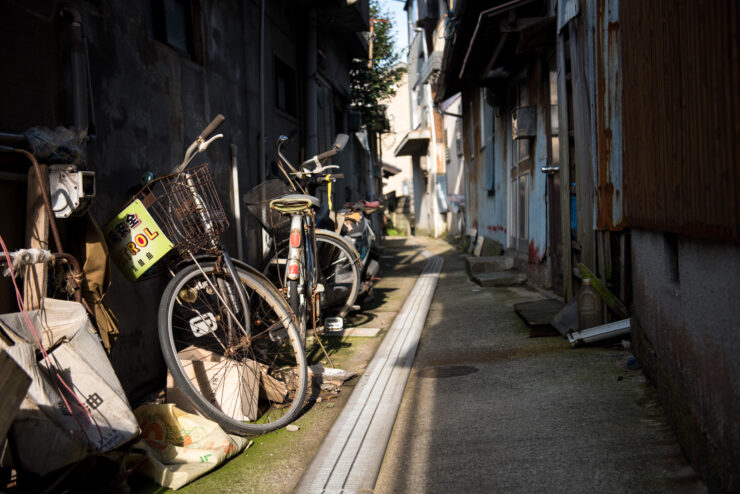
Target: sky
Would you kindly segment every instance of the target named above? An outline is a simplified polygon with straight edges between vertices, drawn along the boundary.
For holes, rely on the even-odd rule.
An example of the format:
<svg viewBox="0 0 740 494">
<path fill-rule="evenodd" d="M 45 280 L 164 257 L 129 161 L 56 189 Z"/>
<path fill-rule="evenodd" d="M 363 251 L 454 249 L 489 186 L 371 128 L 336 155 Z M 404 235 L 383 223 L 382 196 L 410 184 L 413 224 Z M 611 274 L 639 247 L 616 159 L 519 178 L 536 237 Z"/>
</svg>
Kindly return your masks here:
<svg viewBox="0 0 740 494">
<path fill-rule="evenodd" d="M 408 45 L 408 31 L 406 26 L 407 20 L 406 12 L 403 9 L 406 0 L 379 0 L 379 3 L 382 9 L 392 14 L 392 20 L 395 33 L 395 44 L 396 48 L 402 55 L 402 60 L 406 61 L 406 49 Z"/>
</svg>

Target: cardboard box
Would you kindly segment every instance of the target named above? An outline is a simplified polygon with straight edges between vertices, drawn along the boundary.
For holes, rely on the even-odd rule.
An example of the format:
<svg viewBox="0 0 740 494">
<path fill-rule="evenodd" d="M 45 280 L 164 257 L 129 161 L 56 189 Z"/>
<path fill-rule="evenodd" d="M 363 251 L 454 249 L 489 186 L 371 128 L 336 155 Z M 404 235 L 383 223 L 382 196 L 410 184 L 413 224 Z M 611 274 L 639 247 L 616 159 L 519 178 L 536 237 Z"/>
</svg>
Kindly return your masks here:
<svg viewBox="0 0 740 494">
<path fill-rule="evenodd" d="M 179 352 L 180 358 L 186 375 L 199 387 L 201 395 L 207 398 L 212 403 L 232 417 L 238 420 L 253 421 L 258 417 L 258 410 L 260 371 L 257 362 L 250 360 L 240 362 L 226 358 L 209 351 L 194 347 L 189 347 Z M 186 395 L 176 387 L 173 378 L 168 372 L 167 389 L 167 402 L 175 404 L 181 409 L 191 413 L 199 414 Z"/>
</svg>

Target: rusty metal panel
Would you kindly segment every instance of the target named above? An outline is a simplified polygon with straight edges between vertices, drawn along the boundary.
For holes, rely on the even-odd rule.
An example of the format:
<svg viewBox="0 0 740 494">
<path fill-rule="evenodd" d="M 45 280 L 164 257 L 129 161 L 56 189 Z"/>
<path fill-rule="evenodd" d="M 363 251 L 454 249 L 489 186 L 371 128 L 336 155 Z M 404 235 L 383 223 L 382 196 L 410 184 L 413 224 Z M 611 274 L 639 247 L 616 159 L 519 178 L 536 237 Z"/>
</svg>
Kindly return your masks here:
<svg viewBox="0 0 740 494">
<path fill-rule="evenodd" d="M 620 44 L 619 0 L 597 0 L 595 9 L 590 12 L 594 17 L 594 30 L 595 73 L 596 78 L 595 97 L 596 163 L 595 176 L 597 213 L 596 224 L 598 230 L 621 230 L 624 226 L 622 182 L 622 97 Z"/>
<path fill-rule="evenodd" d="M 723 240 L 740 241 L 740 101 L 740 69 L 739 46 L 740 3 L 733 1 L 711 0 L 700 2 L 690 0 L 621 0 L 620 11 L 622 44 L 624 189 L 626 216 L 631 225 L 699 237 Z"/>
</svg>

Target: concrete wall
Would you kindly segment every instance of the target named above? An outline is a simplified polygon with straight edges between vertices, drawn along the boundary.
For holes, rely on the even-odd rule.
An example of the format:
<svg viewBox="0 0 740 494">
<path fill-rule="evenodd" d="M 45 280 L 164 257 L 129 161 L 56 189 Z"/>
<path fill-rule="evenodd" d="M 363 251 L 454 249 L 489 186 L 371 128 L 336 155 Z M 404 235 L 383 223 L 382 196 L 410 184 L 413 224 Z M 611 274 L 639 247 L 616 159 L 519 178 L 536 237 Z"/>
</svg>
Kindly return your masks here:
<svg viewBox="0 0 740 494">
<path fill-rule="evenodd" d="M 729 273 L 740 273 L 740 249 L 736 246 L 643 230 L 632 229 L 633 297 L 633 333 L 637 354 L 656 385 L 667 414 L 676 428 L 685 450 L 694 464 L 698 465 L 709 486 L 733 492 L 740 487 L 740 388 L 740 344 L 737 308 L 737 295 L 740 291 L 740 278 Z"/>
<path fill-rule="evenodd" d="M 383 194 L 395 193 L 397 198 L 403 195 L 403 187 L 405 183 L 411 188 L 412 173 L 410 156 L 394 156 L 394 151 L 401 142 L 410 129 L 410 109 L 408 79 L 408 74 L 405 74 L 399 84 L 395 95 L 388 104 L 386 113 L 389 119 L 390 131 L 381 135 L 383 161 L 400 169 L 399 173 L 385 180 L 383 188 Z"/>
</svg>

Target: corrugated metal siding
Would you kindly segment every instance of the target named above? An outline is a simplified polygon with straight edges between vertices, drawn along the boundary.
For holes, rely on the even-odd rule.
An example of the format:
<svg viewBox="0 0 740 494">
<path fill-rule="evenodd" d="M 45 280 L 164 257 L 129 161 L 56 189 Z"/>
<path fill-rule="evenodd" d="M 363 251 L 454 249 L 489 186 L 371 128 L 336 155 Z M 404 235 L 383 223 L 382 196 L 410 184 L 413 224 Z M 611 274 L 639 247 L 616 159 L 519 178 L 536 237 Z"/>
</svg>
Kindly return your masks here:
<svg viewBox="0 0 740 494">
<path fill-rule="evenodd" d="M 739 32 L 740 2 L 713 0 L 708 1 L 678 0 L 623 1 L 620 6 L 623 78 L 624 186 L 626 216 L 631 225 L 712 239 L 740 241 L 740 170 L 738 155 L 740 151 L 740 81 Z"/>
<path fill-rule="evenodd" d="M 621 110 L 622 96 L 620 46 L 619 0 L 598 0 L 595 8 L 590 8 L 590 16 L 595 27 L 594 42 L 596 80 L 595 95 L 595 108 L 596 140 L 594 148 L 596 152 L 595 184 L 596 188 L 596 224 L 598 230 L 621 230 L 624 226 L 622 156 L 622 117 Z"/>
</svg>

